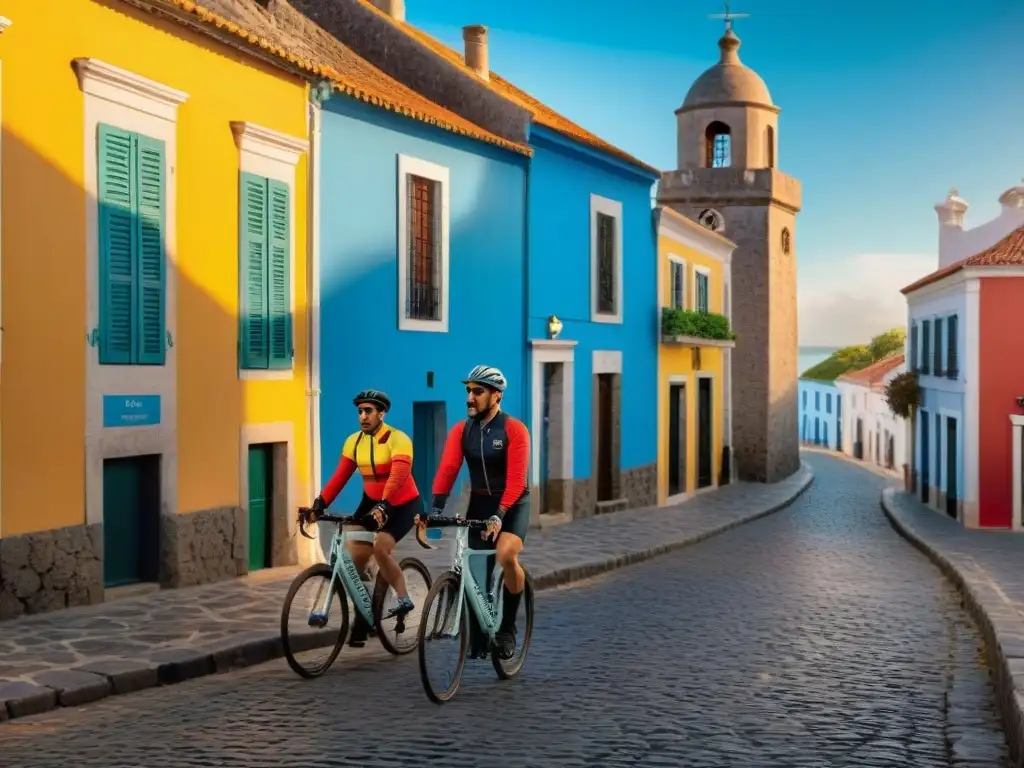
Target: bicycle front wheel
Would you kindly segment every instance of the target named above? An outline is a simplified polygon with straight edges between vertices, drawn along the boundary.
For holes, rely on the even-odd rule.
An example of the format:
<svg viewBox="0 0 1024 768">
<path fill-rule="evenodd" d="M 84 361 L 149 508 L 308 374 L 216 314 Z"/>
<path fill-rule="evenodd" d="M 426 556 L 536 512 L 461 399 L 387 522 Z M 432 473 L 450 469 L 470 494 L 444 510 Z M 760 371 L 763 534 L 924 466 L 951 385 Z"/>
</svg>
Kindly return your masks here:
<svg viewBox="0 0 1024 768">
<path fill-rule="evenodd" d="M 309 679 L 322 675 L 333 663 L 342 649 L 348 633 L 349 622 L 348 603 L 342 583 L 335 581 L 332 595 L 329 590 L 334 573 L 328 565 L 320 563 L 311 566 L 296 576 L 287 593 L 282 610 L 281 623 L 281 636 L 284 655 L 290 667 L 302 677 Z"/>
<path fill-rule="evenodd" d="M 399 617 L 387 616 L 397 605 L 397 594 L 378 570 L 373 599 L 374 622 L 378 637 L 385 650 L 394 655 L 404 655 L 416 649 L 418 640 L 416 628 L 419 622 L 419 615 L 431 588 L 431 579 L 429 571 L 423 563 L 415 558 L 410 557 L 403 560 L 398 564 L 403 574 L 407 591 L 416 608 L 409 613 Z"/>
<path fill-rule="evenodd" d="M 420 676 L 427 696 L 434 703 L 441 704 L 452 698 L 458 689 L 466 660 L 468 631 L 468 606 L 465 602 L 459 577 L 449 570 L 440 576 L 434 583 L 424 603 L 418 634 Z M 439 653 L 453 652 L 458 652 L 454 665 L 443 666 L 443 662 L 435 658 Z M 432 658 L 428 662 L 428 652 Z"/>
</svg>

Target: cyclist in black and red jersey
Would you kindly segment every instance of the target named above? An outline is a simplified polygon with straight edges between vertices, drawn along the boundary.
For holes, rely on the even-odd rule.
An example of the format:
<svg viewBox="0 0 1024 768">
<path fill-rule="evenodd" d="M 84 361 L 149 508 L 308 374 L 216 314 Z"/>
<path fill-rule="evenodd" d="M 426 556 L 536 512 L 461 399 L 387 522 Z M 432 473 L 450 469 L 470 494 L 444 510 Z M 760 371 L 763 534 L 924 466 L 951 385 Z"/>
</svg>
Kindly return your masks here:
<svg viewBox="0 0 1024 768">
<path fill-rule="evenodd" d="M 530 515 L 527 473 L 530 451 L 530 434 L 522 422 L 502 412 L 500 408 L 507 381 L 499 369 L 488 366 L 476 366 L 463 382 L 466 386 L 468 419 L 455 425 L 449 433 L 433 487 L 434 514 L 441 514 L 464 460 L 469 468 L 471 483 L 471 495 L 466 515 L 468 519 L 486 520 L 490 523 L 485 532 L 470 535 L 470 547 L 474 549 L 493 549 L 504 574 L 503 617 L 495 639 L 499 656 L 507 660 L 515 654 L 516 615 L 525 584 L 525 575 L 518 561 L 528 531 Z M 488 651 L 484 634 L 473 616 L 470 622 L 470 658 L 486 658 Z M 488 575 L 494 566 L 492 558 L 488 558 Z"/>
</svg>

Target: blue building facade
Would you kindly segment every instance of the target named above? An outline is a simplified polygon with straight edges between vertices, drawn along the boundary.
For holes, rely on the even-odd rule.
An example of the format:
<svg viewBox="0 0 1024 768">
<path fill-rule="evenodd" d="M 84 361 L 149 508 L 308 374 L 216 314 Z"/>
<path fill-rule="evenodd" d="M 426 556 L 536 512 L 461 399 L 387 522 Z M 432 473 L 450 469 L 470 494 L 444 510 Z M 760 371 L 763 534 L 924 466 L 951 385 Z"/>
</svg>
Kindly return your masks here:
<svg viewBox="0 0 1024 768">
<path fill-rule="evenodd" d="M 832 450 L 841 450 L 842 397 L 840 392 L 834 383 L 804 379 L 799 379 L 799 438 L 802 443 L 826 447 Z"/>
<path fill-rule="evenodd" d="M 336 94 L 322 106 L 319 157 L 319 367 L 320 483 L 325 483 L 336 466 L 345 438 L 359 427 L 351 398 L 364 387 L 385 390 L 394 404 L 386 422 L 410 434 L 414 444 L 413 474 L 427 499 L 448 428 L 465 417 L 464 375 L 477 363 L 500 367 L 512 384 L 502 406 L 510 415 L 528 419 L 524 344 L 526 317 L 525 275 L 526 155 L 479 141 Z M 338 509 L 352 511 L 360 499 L 361 483 L 353 481 L 337 501 Z"/>
<path fill-rule="evenodd" d="M 658 363 L 656 241 L 652 221 L 651 190 L 656 173 L 581 144 L 534 123 L 529 141 L 535 151 L 529 174 L 528 229 L 529 234 L 528 325 L 531 431 L 534 443 L 532 482 L 538 493 L 534 513 L 569 513 L 573 518 L 619 508 L 656 504 L 657 367 Z"/>
</svg>

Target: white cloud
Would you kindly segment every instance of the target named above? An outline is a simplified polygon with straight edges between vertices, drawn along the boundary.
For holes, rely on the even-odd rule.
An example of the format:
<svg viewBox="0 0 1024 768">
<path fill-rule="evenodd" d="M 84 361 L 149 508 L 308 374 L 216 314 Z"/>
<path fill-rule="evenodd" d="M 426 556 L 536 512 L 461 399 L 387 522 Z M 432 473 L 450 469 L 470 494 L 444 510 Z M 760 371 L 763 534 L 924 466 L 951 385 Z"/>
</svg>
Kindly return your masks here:
<svg viewBox="0 0 1024 768">
<path fill-rule="evenodd" d="M 906 301 L 900 289 L 937 268 L 937 257 L 933 254 L 901 254 L 870 253 L 858 255 L 841 261 L 798 268 L 799 342 L 805 346 L 839 346 L 865 343 L 878 333 L 906 323 Z"/>
</svg>

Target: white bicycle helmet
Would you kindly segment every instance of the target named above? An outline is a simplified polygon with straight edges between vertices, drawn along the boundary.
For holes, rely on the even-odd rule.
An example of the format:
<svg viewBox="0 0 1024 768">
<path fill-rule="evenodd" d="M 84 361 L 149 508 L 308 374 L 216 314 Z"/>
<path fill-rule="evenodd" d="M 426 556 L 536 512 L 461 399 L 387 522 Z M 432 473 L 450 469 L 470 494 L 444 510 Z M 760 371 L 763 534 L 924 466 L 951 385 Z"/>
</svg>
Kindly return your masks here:
<svg viewBox="0 0 1024 768">
<path fill-rule="evenodd" d="M 465 380 L 463 380 L 463 384 L 476 383 L 493 389 L 499 392 L 504 392 L 507 386 L 507 380 L 500 370 L 494 367 L 483 365 L 478 365 L 472 369 Z"/>
</svg>

